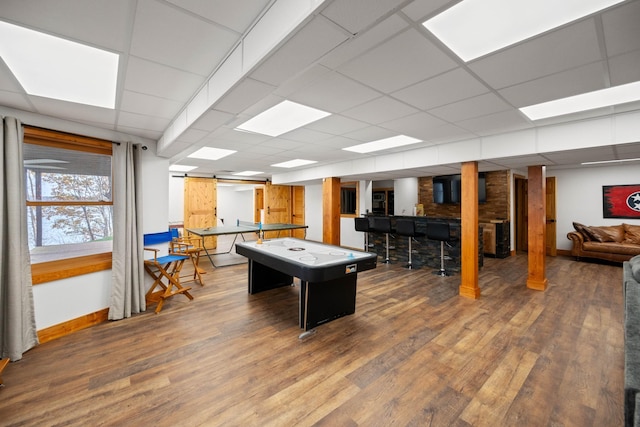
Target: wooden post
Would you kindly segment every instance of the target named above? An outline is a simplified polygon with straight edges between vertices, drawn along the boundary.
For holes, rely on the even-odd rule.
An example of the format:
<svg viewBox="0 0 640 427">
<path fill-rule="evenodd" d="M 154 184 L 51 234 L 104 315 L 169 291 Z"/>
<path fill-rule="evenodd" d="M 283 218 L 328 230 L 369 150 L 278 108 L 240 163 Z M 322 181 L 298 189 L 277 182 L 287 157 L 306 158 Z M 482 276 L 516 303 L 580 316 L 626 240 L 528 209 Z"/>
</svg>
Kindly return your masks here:
<svg viewBox="0 0 640 427">
<path fill-rule="evenodd" d="M 340 178 L 323 178 L 323 243 L 335 245 L 340 245 Z"/>
<path fill-rule="evenodd" d="M 545 290 L 548 282 L 546 276 L 546 189 L 545 166 L 530 166 L 528 169 L 528 270 L 527 287 L 536 290 Z"/>
<path fill-rule="evenodd" d="M 462 164 L 461 175 L 462 175 L 461 196 L 461 282 L 459 290 L 459 295 L 477 300 L 480 296 L 480 289 L 478 285 L 478 265 L 479 241 L 478 230 L 479 226 L 478 219 L 478 167 L 477 162 L 466 162 Z"/>
</svg>

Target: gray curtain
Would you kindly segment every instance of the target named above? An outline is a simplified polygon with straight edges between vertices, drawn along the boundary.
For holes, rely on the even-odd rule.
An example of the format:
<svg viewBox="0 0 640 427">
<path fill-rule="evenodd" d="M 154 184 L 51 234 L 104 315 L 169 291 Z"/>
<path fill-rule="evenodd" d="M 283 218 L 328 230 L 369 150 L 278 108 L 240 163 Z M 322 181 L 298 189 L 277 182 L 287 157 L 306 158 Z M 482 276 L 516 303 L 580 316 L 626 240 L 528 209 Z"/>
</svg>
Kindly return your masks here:
<svg viewBox="0 0 640 427">
<path fill-rule="evenodd" d="M 1 206 L 0 217 L 0 338 L 0 358 L 9 358 L 14 361 L 22 358 L 23 353 L 38 344 L 33 298 L 31 269 L 27 227 L 23 162 L 23 133 L 20 121 L 10 117 L 2 118 L 3 131 L 0 135 L 0 202 Z"/>
<path fill-rule="evenodd" d="M 108 317 L 111 320 L 118 320 L 129 317 L 133 314 L 146 311 L 145 286 L 143 274 L 143 258 L 141 230 L 141 225 L 139 221 L 139 180 L 136 176 L 136 171 L 140 171 L 140 151 L 130 142 L 114 145 L 113 158 L 113 227 L 112 284 L 111 299 Z"/>
</svg>

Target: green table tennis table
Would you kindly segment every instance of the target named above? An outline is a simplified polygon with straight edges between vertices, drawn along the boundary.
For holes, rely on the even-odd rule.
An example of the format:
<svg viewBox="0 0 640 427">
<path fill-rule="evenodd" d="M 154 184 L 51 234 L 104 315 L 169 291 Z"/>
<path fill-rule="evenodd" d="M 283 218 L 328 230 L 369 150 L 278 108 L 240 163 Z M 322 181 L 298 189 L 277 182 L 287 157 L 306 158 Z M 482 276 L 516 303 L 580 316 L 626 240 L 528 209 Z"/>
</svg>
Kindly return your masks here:
<svg viewBox="0 0 640 427">
<path fill-rule="evenodd" d="M 223 252 L 218 252 L 210 253 L 204 244 L 203 246 L 206 254 L 213 266 L 216 267 L 212 256 L 224 254 L 229 254 L 233 249 L 236 241 L 239 235 L 245 242 L 244 233 L 255 233 L 264 238 L 264 232 L 277 232 L 276 238 L 280 237 L 280 233 L 284 231 L 300 229 L 304 229 L 306 239 L 306 233 L 307 225 L 302 225 L 283 223 L 275 223 L 265 224 L 242 221 L 237 221 L 235 225 L 225 225 L 213 227 L 199 228 L 187 228 L 186 231 L 191 234 L 203 238 L 203 244 L 205 237 L 226 235 L 235 235 L 233 240 L 229 249 Z"/>
</svg>

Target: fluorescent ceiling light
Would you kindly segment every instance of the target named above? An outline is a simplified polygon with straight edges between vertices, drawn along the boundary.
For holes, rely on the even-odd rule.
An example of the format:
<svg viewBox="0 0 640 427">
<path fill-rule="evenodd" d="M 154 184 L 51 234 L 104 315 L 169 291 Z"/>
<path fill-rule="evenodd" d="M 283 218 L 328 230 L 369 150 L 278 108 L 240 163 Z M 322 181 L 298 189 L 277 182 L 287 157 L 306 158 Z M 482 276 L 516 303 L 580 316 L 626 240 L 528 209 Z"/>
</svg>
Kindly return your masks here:
<svg viewBox="0 0 640 427">
<path fill-rule="evenodd" d="M 616 163 L 627 162 L 640 161 L 640 158 L 631 158 L 630 159 L 610 160 L 604 161 L 600 161 L 584 162 L 580 164 L 582 165 L 594 165 L 601 164 Z"/>
<path fill-rule="evenodd" d="M 215 148 L 211 147 L 204 147 L 186 157 L 192 158 L 196 158 L 210 160 L 218 160 L 222 158 L 230 155 L 236 152 L 235 150 L 231 150 Z"/>
<path fill-rule="evenodd" d="M 177 165 L 172 165 L 169 167 L 169 171 L 178 172 L 188 172 L 197 168 L 197 166 Z"/>
<path fill-rule="evenodd" d="M 235 173 L 232 175 L 241 176 L 252 176 L 260 174 L 264 173 L 263 172 L 257 171 L 244 171 L 242 172 Z"/>
<path fill-rule="evenodd" d="M 421 140 L 403 135 L 401 135 L 392 137 L 370 142 L 344 148 L 343 150 L 361 153 L 366 153 L 398 147 L 421 142 Z"/>
<path fill-rule="evenodd" d="M 530 120 L 538 120 L 583 111 L 636 101 L 640 100 L 640 81 L 600 90 L 542 103 L 520 108 L 520 111 L 526 115 Z"/>
<path fill-rule="evenodd" d="M 252 132 L 266 135 L 274 137 L 283 134 L 330 115 L 330 113 L 286 100 L 269 109 L 238 126 L 236 130 Z"/>
<path fill-rule="evenodd" d="M 290 168 L 302 166 L 310 164 L 316 163 L 316 161 L 300 159 L 296 159 L 292 160 L 276 164 L 273 164 L 270 166 L 275 167 Z"/>
<path fill-rule="evenodd" d="M 422 24 L 464 61 L 469 61 L 594 13 L 623 1 L 623 0 L 499 0 L 463 0 Z"/>
<path fill-rule="evenodd" d="M 0 46 L 0 55 L 27 94 L 88 105 L 113 109 L 115 104 L 119 55 L 0 21 L 0 40 L 5 40 Z"/>
</svg>

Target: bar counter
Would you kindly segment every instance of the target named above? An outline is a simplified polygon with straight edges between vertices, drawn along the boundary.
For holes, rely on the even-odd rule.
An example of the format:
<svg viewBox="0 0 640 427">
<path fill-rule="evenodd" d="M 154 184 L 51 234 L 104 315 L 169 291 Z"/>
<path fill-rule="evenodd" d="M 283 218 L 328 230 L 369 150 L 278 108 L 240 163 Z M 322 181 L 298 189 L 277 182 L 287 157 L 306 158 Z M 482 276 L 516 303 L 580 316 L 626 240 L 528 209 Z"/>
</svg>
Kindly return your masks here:
<svg viewBox="0 0 640 427">
<path fill-rule="evenodd" d="M 449 224 L 451 238 L 444 248 L 445 260 L 445 270 L 453 272 L 461 272 L 461 222 L 459 218 L 441 218 L 421 216 L 389 216 L 392 229 L 395 230 L 396 219 L 401 218 L 414 219 L 416 226 L 416 231 L 425 235 L 415 237 L 412 243 L 412 269 L 428 268 L 436 270 L 440 268 L 440 241 L 426 238 L 427 224 L 434 222 L 445 222 Z M 408 237 L 399 235 L 392 232 L 389 237 L 389 258 L 391 264 L 408 264 Z M 368 234 L 369 251 L 377 253 L 380 263 L 386 258 L 385 241 L 385 234 L 371 230 Z M 478 230 L 479 237 L 478 266 L 482 267 L 484 258 L 483 249 L 482 229 L 480 226 Z M 377 216 L 368 215 L 369 219 Z"/>
</svg>

